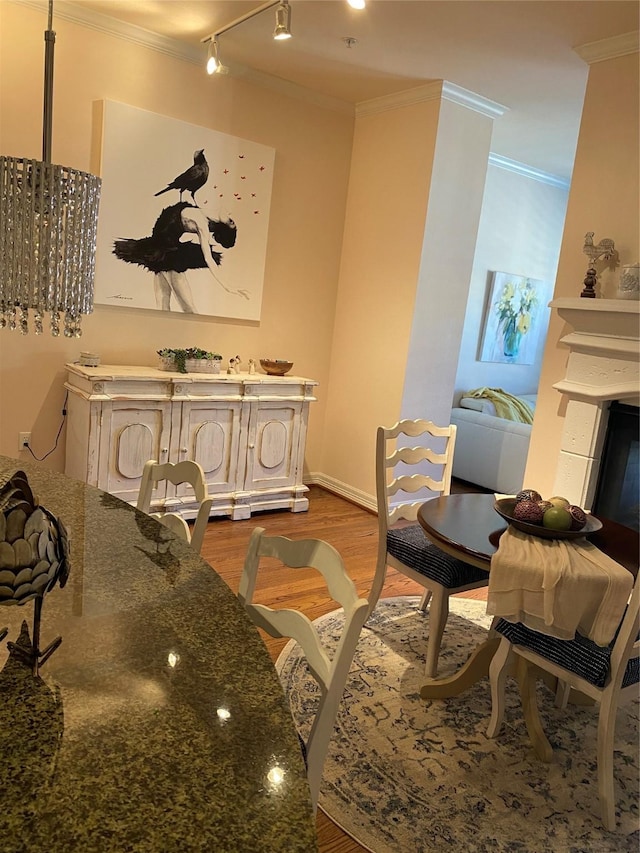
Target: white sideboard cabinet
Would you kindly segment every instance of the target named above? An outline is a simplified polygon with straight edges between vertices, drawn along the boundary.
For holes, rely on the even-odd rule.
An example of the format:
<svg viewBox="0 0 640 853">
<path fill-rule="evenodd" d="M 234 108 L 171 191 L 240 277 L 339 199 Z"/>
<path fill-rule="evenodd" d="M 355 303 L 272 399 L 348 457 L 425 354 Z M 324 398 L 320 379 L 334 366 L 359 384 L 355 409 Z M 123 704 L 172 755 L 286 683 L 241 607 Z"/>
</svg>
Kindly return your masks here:
<svg viewBox="0 0 640 853">
<path fill-rule="evenodd" d="M 137 500 L 144 463 L 150 459 L 172 463 L 192 458 L 202 466 L 213 501 L 211 513 L 244 520 L 257 510 L 288 508 L 295 512 L 308 509 L 307 489 L 302 480 L 309 405 L 315 398 L 315 380 L 292 376 L 277 377 L 258 374 L 179 374 L 146 367 L 107 365 L 92 368 L 67 363 L 67 401 L 66 473 L 134 504 Z M 155 492 L 152 507 L 181 513 L 187 519 L 195 516 L 197 508 L 190 485 L 165 485 Z"/>
</svg>

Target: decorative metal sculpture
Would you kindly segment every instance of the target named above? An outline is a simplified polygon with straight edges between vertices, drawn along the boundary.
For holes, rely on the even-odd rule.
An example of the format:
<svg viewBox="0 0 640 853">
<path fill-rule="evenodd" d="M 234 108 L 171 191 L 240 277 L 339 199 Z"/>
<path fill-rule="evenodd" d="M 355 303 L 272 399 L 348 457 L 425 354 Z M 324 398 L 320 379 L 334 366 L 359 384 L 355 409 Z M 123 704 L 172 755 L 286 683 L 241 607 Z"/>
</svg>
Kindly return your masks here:
<svg viewBox="0 0 640 853">
<path fill-rule="evenodd" d="M 94 175 L 51 163 L 51 145 L 54 53 L 55 33 L 52 29 L 53 0 L 49 0 L 48 29 L 45 33 L 45 63 L 42 161 L 31 159 L 0 156 L 0 328 L 19 329 L 24 334 L 28 333 L 29 310 L 34 310 L 34 333 L 42 334 L 44 312 L 50 312 L 50 327 L 53 337 L 60 334 L 61 315 L 64 315 L 64 336 L 81 336 L 81 315 L 92 312 L 98 211 L 101 179 Z"/>
<path fill-rule="evenodd" d="M 66 529 L 60 520 L 39 504 L 34 496 L 24 471 L 17 471 L 10 476 L 0 479 L 0 605 L 22 605 L 34 599 L 34 611 L 31 647 L 26 649 L 22 644 L 8 643 L 10 651 L 31 665 L 34 676 L 61 643 L 62 637 L 57 637 L 44 650 L 39 649 L 41 615 L 44 596 L 58 583 L 62 588 L 66 584 L 69 572 L 69 549 Z"/>
<path fill-rule="evenodd" d="M 583 252 L 589 257 L 590 261 L 589 266 L 584 281 L 584 288 L 580 295 L 587 298 L 595 298 L 595 288 L 597 281 L 598 274 L 595 265 L 599 259 L 613 261 L 613 267 L 617 264 L 618 254 L 614 242 L 611 238 L 604 238 L 595 246 L 593 240 L 595 232 L 587 232 L 583 248 Z"/>
</svg>

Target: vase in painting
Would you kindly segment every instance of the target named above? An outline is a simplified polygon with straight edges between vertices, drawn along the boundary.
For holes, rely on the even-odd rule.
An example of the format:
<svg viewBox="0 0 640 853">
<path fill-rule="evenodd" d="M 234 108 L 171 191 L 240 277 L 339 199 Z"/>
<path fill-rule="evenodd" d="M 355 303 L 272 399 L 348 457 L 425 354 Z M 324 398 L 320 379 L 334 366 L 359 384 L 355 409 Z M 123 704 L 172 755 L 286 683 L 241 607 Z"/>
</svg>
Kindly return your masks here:
<svg viewBox="0 0 640 853">
<path fill-rule="evenodd" d="M 517 320 L 511 317 L 503 327 L 503 352 L 505 357 L 510 358 L 514 358 L 517 356 L 521 342 L 522 334 L 518 328 Z"/>
</svg>

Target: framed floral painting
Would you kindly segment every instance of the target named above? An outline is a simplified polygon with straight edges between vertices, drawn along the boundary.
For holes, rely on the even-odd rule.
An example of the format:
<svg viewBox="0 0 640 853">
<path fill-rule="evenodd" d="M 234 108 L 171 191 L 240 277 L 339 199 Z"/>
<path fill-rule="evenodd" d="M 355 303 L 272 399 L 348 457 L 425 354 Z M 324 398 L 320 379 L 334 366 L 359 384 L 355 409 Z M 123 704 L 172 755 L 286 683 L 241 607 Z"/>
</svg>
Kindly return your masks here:
<svg viewBox="0 0 640 853">
<path fill-rule="evenodd" d="M 546 330 L 549 315 L 548 306 L 552 287 L 550 282 L 513 274 L 495 271 L 490 274 L 489 296 L 480 346 L 479 361 L 530 365 L 534 363 L 541 334 Z"/>
</svg>

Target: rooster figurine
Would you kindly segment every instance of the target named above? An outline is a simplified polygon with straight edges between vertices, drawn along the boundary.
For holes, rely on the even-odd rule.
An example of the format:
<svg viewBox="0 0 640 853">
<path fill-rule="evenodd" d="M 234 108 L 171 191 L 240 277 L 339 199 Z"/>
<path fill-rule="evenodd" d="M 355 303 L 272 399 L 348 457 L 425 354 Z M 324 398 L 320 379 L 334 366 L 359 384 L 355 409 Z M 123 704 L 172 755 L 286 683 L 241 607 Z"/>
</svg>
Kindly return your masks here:
<svg viewBox="0 0 640 853">
<path fill-rule="evenodd" d="M 594 232 L 586 232 L 583 252 L 589 256 L 592 264 L 600 258 L 607 260 L 617 257 L 617 253 L 614 242 L 611 238 L 602 238 L 596 246 L 593 241 Z"/>
<path fill-rule="evenodd" d="M 598 244 L 594 244 L 594 232 L 586 232 L 583 251 L 589 258 L 589 267 L 584 282 L 585 286 L 580 297 L 595 298 L 595 286 L 597 283 L 597 272 L 595 266 L 596 261 L 602 259 L 613 262 L 614 267 L 617 262 L 617 253 L 614 242 L 611 238 L 604 238 L 600 240 Z"/>
<path fill-rule="evenodd" d="M 39 649 L 40 622 L 44 595 L 57 584 L 64 588 L 69 572 L 69 549 L 66 529 L 60 520 L 39 504 L 34 496 L 24 471 L 17 471 L 11 475 L 0 479 L 0 605 L 13 604 L 21 605 L 34 599 L 34 615 L 31 648 L 9 643 L 10 650 L 25 660 L 32 668 L 33 674 L 37 675 L 39 666 L 43 664 L 61 643 L 61 637 L 57 638 L 43 650 Z"/>
</svg>

